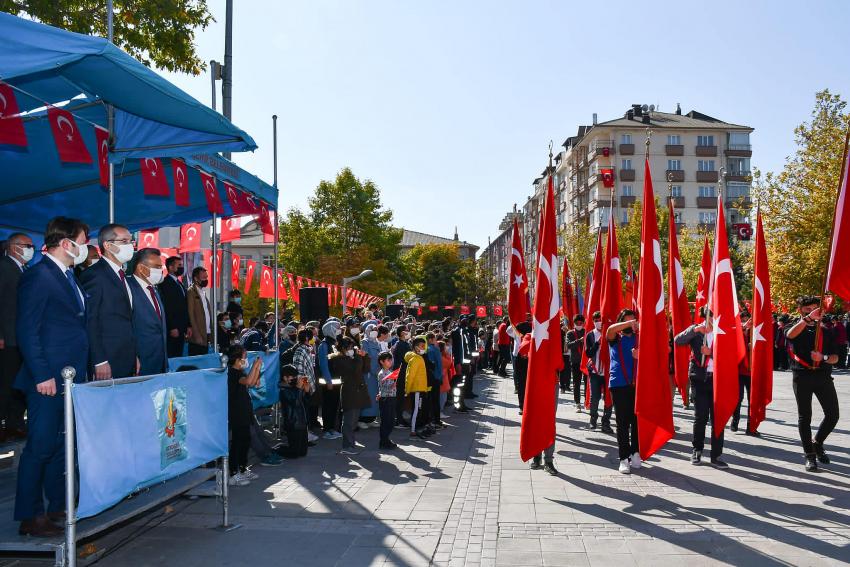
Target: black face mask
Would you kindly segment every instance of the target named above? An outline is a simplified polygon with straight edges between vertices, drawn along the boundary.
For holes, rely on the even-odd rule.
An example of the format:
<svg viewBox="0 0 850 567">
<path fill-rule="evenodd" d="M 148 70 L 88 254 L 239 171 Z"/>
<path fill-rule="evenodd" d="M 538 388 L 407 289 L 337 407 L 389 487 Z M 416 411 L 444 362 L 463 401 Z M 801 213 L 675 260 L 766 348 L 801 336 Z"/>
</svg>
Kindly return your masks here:
<svg viewBox="0 0 850 567">
<path fill-rule="evenodd" d="M 633 329 L 629 328 L 622 330 L 622 334 L 626 336 L 630 336 L 634 334 L 634 333 Z"/>
<path fill-rule="evenodd" d="M 178 277 L 182 276 L 184 273 L 184 267 L 180 267 L 175 271 L 175 275 Z"/>
<path fill-rule="evenodd" d="M 208 284 L 208 280 L 200 280 L 202 281 L 198 281 L 198 286 L 201 288 L 206 288 Z"/>
</svg>

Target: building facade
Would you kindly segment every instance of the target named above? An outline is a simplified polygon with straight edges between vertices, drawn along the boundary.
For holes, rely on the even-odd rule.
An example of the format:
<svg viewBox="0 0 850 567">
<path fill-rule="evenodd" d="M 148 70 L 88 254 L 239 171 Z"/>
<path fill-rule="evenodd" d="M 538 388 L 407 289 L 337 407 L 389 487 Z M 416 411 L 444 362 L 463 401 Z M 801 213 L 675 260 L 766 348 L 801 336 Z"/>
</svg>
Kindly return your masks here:
<svg viewBox="0 0 850 567">
<path fill-rule="evenodd" d="M 475 259 L 479 247 L 466 241 L 461 241 L 458 236 L 457 228 L 456 227 L 453 239 L 446 238 L 410 230 L 404 228 L 400 248 L 402 254 L 410 251 L 418 244 L 426 245 L 431 244 L 450 244 L 458 246 L 459 255 L 461 260 Z"/>
<path fill-rule="evenodd" d="M 504 287 L 508 288 L 510 272 L 510 265 L 512 253 L 513 223 L 516 218 L 521 235 L 523 228 L 523 213 L 518 210 L 515 204 L 513 211 L 505 215 L 499 226 L 499 234 L 495 239 L 488 242 L 488 246 L 482 251 L 481 258 L 484 264 Z"/>
</svg>

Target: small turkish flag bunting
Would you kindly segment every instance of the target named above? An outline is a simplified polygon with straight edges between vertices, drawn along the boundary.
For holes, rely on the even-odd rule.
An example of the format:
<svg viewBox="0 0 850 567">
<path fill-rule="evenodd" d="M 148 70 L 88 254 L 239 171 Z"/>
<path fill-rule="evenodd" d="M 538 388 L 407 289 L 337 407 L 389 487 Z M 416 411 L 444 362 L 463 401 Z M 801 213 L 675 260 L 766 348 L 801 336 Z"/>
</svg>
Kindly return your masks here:
<svg viewBox="0 0 850 567">
<path fill-rule="evenodd" d="M 240 255 L 231 252 L 231 267 L 232 289 L 238 289 L 239 287 Z"/>
<path fill-rule="evenodd" d="M 241 233 L 241 224 L 240 217 L 229 217 L 222 220 L 220 230 L 220 242 L 223 243 L 239 240 Z"/>
<path fill-rule="evenodd" d="M 101 187 L 106 188 L 110 187 L 109 186 L 108 139 L 109 135 L 108 131 L 99 127 L 95 127 L 95 135 L 97 144 L 99 176 Z"/>
<path fill-rule="evenodd" d="M 200 250 L 201 223 L 189 223 L 181 226 L 180 251 L 181 253 L 196 252 Z"/>
<path fill-rule="evenodd" d="M 277 277 L 278 295 L 278 299 L 284 301 L 288 300 L 288 296 L 285 284 L 285 278 L 283 272 L 279 271 L 278 270 Z"/>
<path fill-rule="evenodd" d="M 152 229 L 150 230 L 142 230 L 139 234 L 139 244 L 138 242 L 139 249 L 148 248 L 159 248 L 159 229 Z"/>
<path fill-rule="evenodd" d="M 224 208 L 218 192 L 215 179 L 210 175 L 200 170 L 200 176 L 209 211 L 211 213 L 220 214 L 224 214 Z"/>
<path fill-rule="evenodd" d="M 143 191 L 145 196 L 169 196 L 170 191 L 161 160 L 158 158 L 142 158 L 140 162 L 143 184 Z"/>
<path fill-rule="evenodd" d="M 185 162 L 172 158 L 171 162 L 174 186 L 175 205 L 187 208 L 190 204 L 188 182 L 188 169 Z"/>
<path fill-rule="evenodd" d="M 274 284 L 272 276 L 272 268 L 264 265 L 262 267 L 259 294 L 259 298 L 274 298 Z"/>
<path fill-rule="evenodd" d="M 59 108 L 49 107 L 47 111 L 48 118 L 59 155 L 61 161 L 67 163 L 79 163 L 92 164 L 92 159 L 81 136 L 74 118 L 72 114 Z"/>
<path fill-rule="evenodd" d="M 17 101 L 14 92 L 10 86 L 4 83 L 0 82 L 0 144 L 26 147 L 27 143 L 26 134 Z"/>
<path fill-rule="evenodd" d="M 244 285 L 244 292 L 249 293 L 252 284 L 255 271 L 257 266 L 257 262 L 248 262 L 246 268 L 246 275 Z"/>
</svg>

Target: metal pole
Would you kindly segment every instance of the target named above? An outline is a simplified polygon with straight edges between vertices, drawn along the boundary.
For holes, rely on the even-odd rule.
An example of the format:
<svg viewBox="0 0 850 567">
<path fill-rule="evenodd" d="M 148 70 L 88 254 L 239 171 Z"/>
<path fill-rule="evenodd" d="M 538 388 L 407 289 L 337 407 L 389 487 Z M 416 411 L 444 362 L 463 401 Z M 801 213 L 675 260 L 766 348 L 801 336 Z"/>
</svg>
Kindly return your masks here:
<svg viewBox="0 0 850 567">
<path fill-rule="evenodd" d="M 212 60 L 210 62 L 211 92 L 211 108 L 216 111 L 216 81 L 220 73 L 219 65 L 216 61 Z"/>
<path fill-rule="evenodd" d="M 233 13 L 233 0 L 226 0 L 224 65 L 222 76 L 222 102 L 223 114 L 228 120 L 232 120 L 232 95 L 233 61 L 232 57 Z M 222 285 L 219 291 L 223 303 L 227 298 L 226 292 L 231 289 L 232 249 L 232 243 L 228 242 L 221 245 L 224 258 L 229 261 L 223 262 L 222 271 Z M 222 152 L 223 157 L 229 160 L 231 156 L 231 152 Z"/>
<path fill-rule="evenodd" d="M 279 252 L 278 223 L 276 207 L 275 207 L 273 232 L 274 236 L 274 259 L 275 287 L 274 295 L 275 333 L 273 349 L 275 350 L 278 348 L 280 333 L 279 302 L 279 290 L 278 279 L 280 276 L 278 271 L 279 267 Z M 277 115 L 272 115 L 273 125 L 273 185 L 277 194 L 278 183 L 277 136 Z"/>
<path fill-rule="evenodd" d="M 107 0 L 106 4 L 107 12 L 107 27 L 108 39 L 110 43 L 113 43 L 114 35 L 114 28 L 113 23 L 114 19 L 113 0 Z"/>
<path fill-rule="evenodd" d="M 76 484 L 74 419 L 72 393 L 72 387 L 76 372 L 74 368 L 69 366 L 62 369 L 61 374 L 64 380 L 64 387 L 63 392 L 64 396 L 65 426 L 65 468 L 66 512 L 65 541 L 65 566 L 70 567 L 76 567 L 76 531 L 75 498 Z"/>
<path fill-rule="evenodd" d="M 114 164 L 108 163 L 108 176 L 109 180 L 108 195 L 108 213 L 109 223 L 115 223 L 115 185 Z M 113 43 L 114 33 L 113 21 L 114 17 L 113 10 L 113 0 L 107 0 L 107 30 L 109 43 Z M 112 105 L 107 105 L 108 143 L 111 147 L 114 147 L 114 110 Z"/>
<path fill-rule="evenodd" d="M 342 290 L 342 314 L 343 318 L 345 316 L 346 308 L 346 301 L 347 283 L 345 279 L 343 279 Z"/>
<path fill-rule="evenodd" d="M 213 346 L 214 352 L 218 354 L 217 334 L 218 336 L 217 325 L 218 306 L 216 281 L 217 277 L 217 263 L 218 241 L 216 230 L 216 223 L 218 215 L 213 212 L 211 226 L 212 231 L 211 260 L 211 279 L 210 292 L 212 304 L 212 324 Z"/>
<path fill-rule="evenodd" d="M 222 486 L 221 490 L 222 502 L 222 524 L 221 528 L 226 530 L 230 528 L 229 515 L 229 459 L 227 455 L 225 455 L 221 458 L 222 476 Z"/>
</svg>

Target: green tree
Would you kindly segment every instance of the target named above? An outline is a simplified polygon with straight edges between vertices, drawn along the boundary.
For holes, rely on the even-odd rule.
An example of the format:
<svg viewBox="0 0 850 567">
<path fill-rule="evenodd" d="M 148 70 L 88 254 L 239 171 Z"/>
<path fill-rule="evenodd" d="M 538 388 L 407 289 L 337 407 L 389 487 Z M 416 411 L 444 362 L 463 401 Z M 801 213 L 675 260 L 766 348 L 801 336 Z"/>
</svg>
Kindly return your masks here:
<svg viewBox="0 0 850 567">
<path fill-rule="evenodd" d="M 462 268 L 462 264 L 457 246 L 450 244 L 418 244 L 409 252 L 404 257 L 409 280 L 408 290 L 419 296 L 420 300 L 429 305 L 452 305 L 459 296 L 457 281 L 458 275 Z"/>
<path fill-rule="evenodd" d="M 506 302 L 507 292 L 505 288 L 490 271 L 485 268 L 483 259 L 463 261 L 455 277 L 455 282 L 458 294 L 457 300 L 463 304 L 476 306 L 481 305 L 490 306 L 494 304 L 502 304 Z"/>
<path fill-rule="evenodd" d="M 560 251 L 562 257 L 566 257 L 573 279 L 581 285 L 583 293 L 587 294 L 584 289 L 586 278 L 592 271 L 594 258 L 593 258 L 597 237 L 597 231 L 583 224 L 572 224 L 562 234 L 563 247 Z M 531 271 L 535 266 L 526 266 Z"/>
<path fill-rule="evenodd" d="M 206 66 L 197 54 L 194 42 L 196 28 L 204 29 L 214 20 L 208 9 L 206 0 L 114 0 L 114 43 L 147 66 L 153 65 L 166 70 L 199 75 Z M 0 0 L 0 10 L 16 15 L 23 15 L 53 26 L 88 35 L 107 36 L 106 3 L 100 0 Z"/>
<path fill-rule="evenodd" d="M 763 174 L 757 170 L 754 175 L 754 196 L 762 211 L 771 277 L 772 297 L 777 301 L 790 306 L 798 295 L 819 294 L 822 290 L 823 271 L 828 259 L 829 237 L 840 175 L 845 135 L 850 125 L 850 118 L 845 111 L 846 101 L 824 89 L 816 94 L 810 122 L 804 122 L 795 129 L 795 138 L 798 146 L 794 155 L 788 158 L 782 172 Z"/>
</svg>

